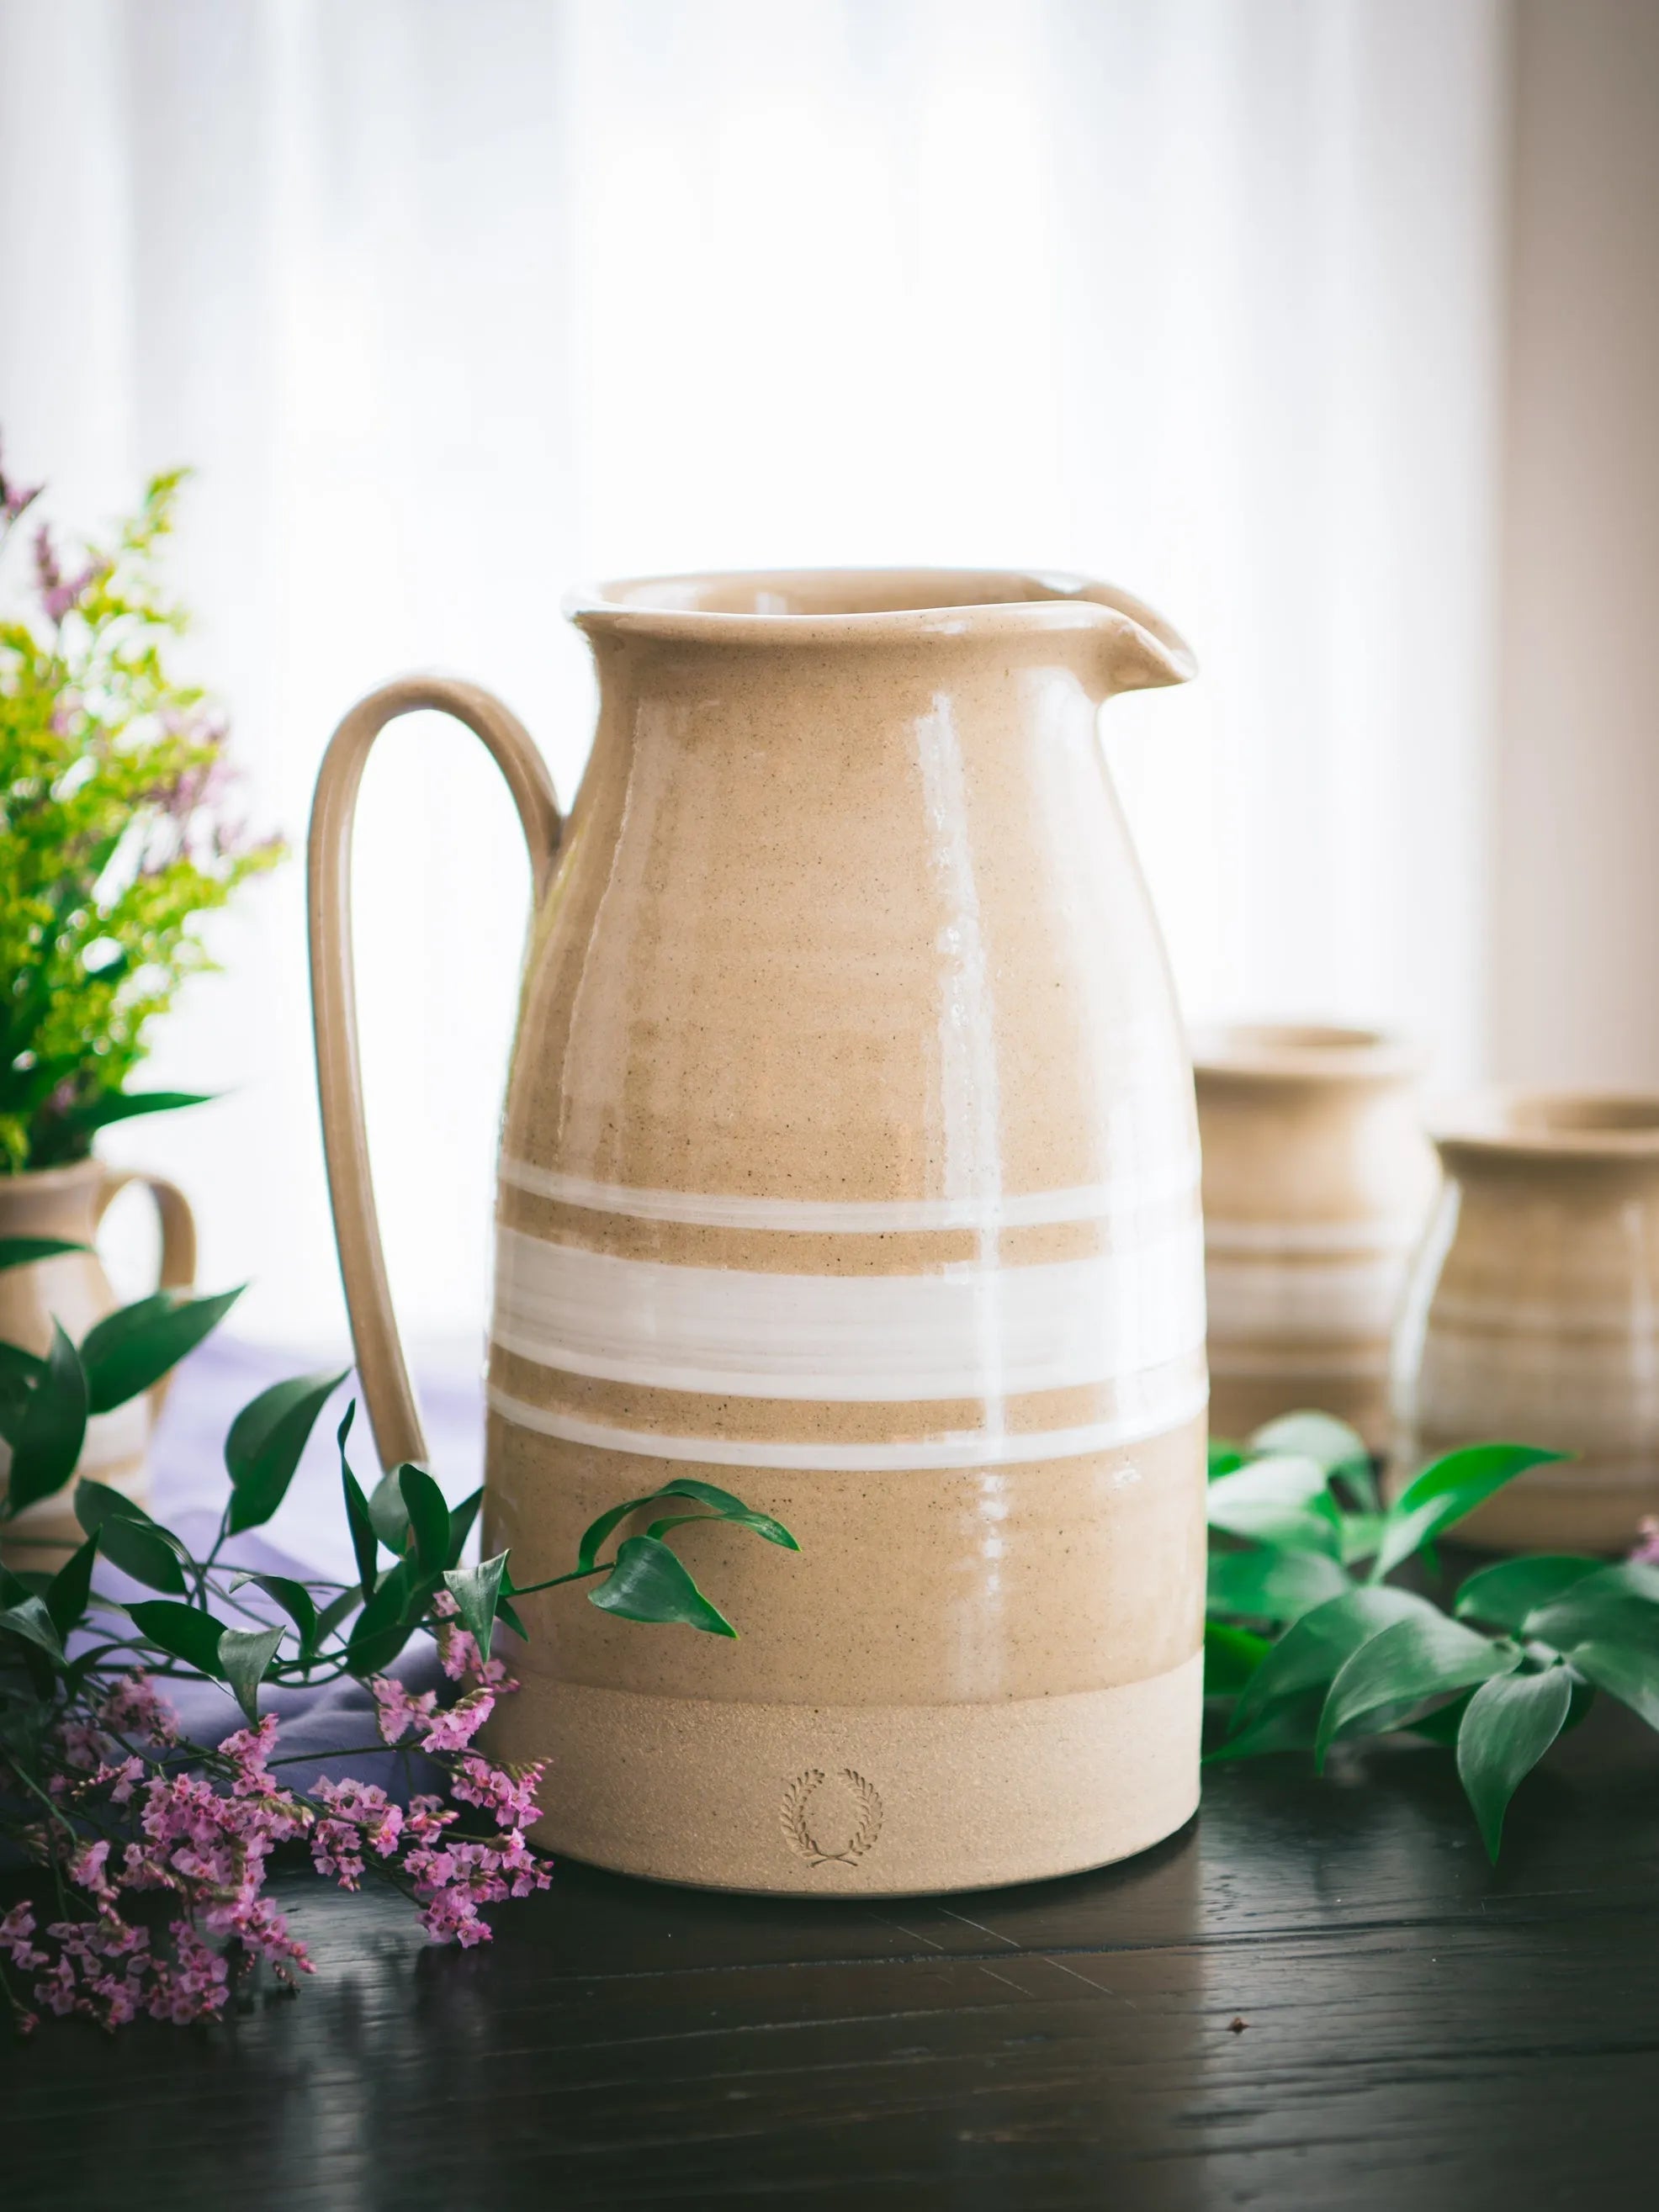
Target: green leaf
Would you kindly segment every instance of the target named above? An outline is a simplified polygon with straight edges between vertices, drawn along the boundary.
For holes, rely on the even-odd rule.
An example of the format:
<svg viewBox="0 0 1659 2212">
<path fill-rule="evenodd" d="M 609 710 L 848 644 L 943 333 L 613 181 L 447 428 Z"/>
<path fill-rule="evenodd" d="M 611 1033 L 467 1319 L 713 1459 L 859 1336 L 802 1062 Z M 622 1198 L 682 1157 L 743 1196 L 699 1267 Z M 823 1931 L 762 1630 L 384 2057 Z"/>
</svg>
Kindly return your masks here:
<svg viewBox="0 0 1659 2212">
<path fill-rule="evenodd" d="M 775 1545 L 798 1553 L 800 1546 L 791 1532 L 775 1518 L 752 1509 L 733 1494 L 696 1479 L 679 1476 L 665 1484 L 657 1495 L 657 1498 L 688 1498 L 705 1505 L 714 1516 L 748 1529 Z"/>
<path fill-rule="evenodd" d="M 1540 1554 L 1508 1559 L 1474 1572 L 1461 1584 L 1452 1607 L 1456 1617 L 1480 1620 L 1511 1632 L 1520 1632 L 1528 1615 L 1560 1596 L 1575 1583 L 1599 1570 L 1604 1563 L 1595 1559 L 1565 1555 Z"/>
<path fill-rule="evenodd" d="M 17 1429 L 5 1498 L 8 1516 L 61 1489 L 71 1478 L 84 1441 L 88 1407 L 88 1381 L 76 1350 L 59 1323 L 53 1322 L 53 1340 L 44 1370 L 34 1384 Z"/>
<path fill-rule="evenodd" d="M 1246 1455 L 1241 1447 L 1227 1440 L 1212 1437 L 1207 1443 L 1207 1472 L 1209 1479 L 1212 1480 L 1220 1475 L 1232 1472 L 1245 1463 Z"/>
<path fill-rule="evenodd" d="M 1295 1455 L 1314 1459 L 1325 1471 L 1328 1479 L 1340 1480 L 1368 1513 L 1380 1510 L 1372 1459 L 1363 1437 L 1348 1424 L 1328 1414 L 1315 1411 L 1298 1411 L 1279 1417 L 1257 1430 L 1249 1440 L 1253 1455 Z"/>
<path fill-rule="evenodd" d="M 354 1585 L 343 1590 L 318 1613 L 313 1636 L 313 1650 L 319 1650 L 356 1608 L 364 1601 L 359 1586 Z"/>
<path fill-rule="evenodd" d="M 96 1534 L 104 1556 L 118 1569 L 150 1587 L 177 1596 L 185 1595 L 188 1587 L 180 1565 L 181 1542 L 121 1493 L 90 1479 L 82 1479 L 76 1487 L 74 1508 L 77 1520 L 88 1534 Z"/>
<path fill-rule="evenodd" d="M 1312 1459 L 1328 1472 L 1356 1461 L 1369 1462 L 1370 1455 L 1362 1437 L 1350 1425 L 1328 1413 L 1305 1409 L 1279 1416 L 1255 1431 L 1249 1440 L 1250 1454 L 1255 1457 L 1291 1455 Z"/>
<path fill-rule="evenodd" d="M 1274 1753 L 1312 1751 L 1323 1693 L 1316 1688 L 1279 1698 L 1204 1756 L 1203 1764 L 1218 1764 Z"/>
<path fill-rule="evenodd" d="M 192 1094 L 173 1091 L 131 1093 L 109 1091 L 82 1106 L 71 1108 L 63 1119 L 79 1132 L 88 1134 L 116 1122 L 140 1115 L 180 1109 L 211 1101 L 213 1094 Z"/>
<path fill-rule="evenodd" d="M 483 1492 L 481 1487 L 450 1511 L 449 1535 L 446 1566 L 459 1566 L 467 1540 L 482 1504 Z"/>
<path fill-rule="evenodd" d="M 219 1654 L 226 1625 L 202 1609 L 165 1599 L 131 1603 L 126 1609 L 145 1638 L 166 1652 L 212 1679 L 224 1678 Z"/>
<path fill-rule="evenodd" d="M 88 1384 L 90 1410 L 96 1414 L 108 1411 L 149 1389 L 210 1334 L 241 1295 L 243 1285 L 216 1297 L 191 1300 L 164 1290 L 111 1314 L 89 1330 L 80 1348 Z"/>
<path fill-rule="evenodd" d="M 1575 1646 L 1571 1655 L 1571 1666 L 1590 1682 L 1635 1711 L 1650 1727 L 1659 1730 L 1659 1654 L 1654 1649 L 1589 1642 Z"/>
<path fill-rule="evenodd" d="M 361 1677 L 380 1674 L 400 1654 L 411 1632 L 404 1617 L 410 1594 L 410 1580 L 403 1563 L 389 1571 L 366 1601 L 347 1643 L 347 1662 L 350 1671 Z"/>
<path fill-rule="evenodd" d="M 15 1636 L 37 1647 L 56 1662 L 62 1663 L 64 1657 L 60 1635 L 45 1600 L 39 1595 L 30 1595 L 16 1604 L 0 1609 L 0 1630 Z"/>
<path fill-rule="evenodd" d="M 1476 1690 L 1463 1715 L 1455 1745 L 1458 1772 L 1476 1816 L 1490 1861 L 1498 1859 L 1506 1808 L 1516 1790 L 1556 1740 L 1566 1718 L 1573 1692 L 1569 1668 L 1558 1665 L 1539 1673 L 1510 1673 L 1487 1681 Z"/>
<path fill-rule="evenodd" d="M 415 1541 L 416 1559 L 422 1571 L 428 1575 L 441 1574 L 447 1563 L 450 1528 L 449 1509 L 439 1486 L 428 1473 L 416 1465 L 406 1463 L 397 1470 L 398 1483 Z"/>
<path fill-rule="evenodd" d="M 1212 1621 L 1206 1623 L 1204 1645 L 1204 1695 L 1206 1698 L 1231 1697 L 1240 1692 L 1271 1648 L 1269 1640 L 1252 1632 Z"/>
<path fill-rule="evenodd" d="M 1315 1754 L 1321 1765 L 1333 1738 L 1346 1731 L 1377 1732 L 1429 1699 L 1447 1696 L 1514 1669 L 1522 1657 L 1516 1645 L 1503 1645 L 1429 1607 L 1384 1627 L 1353 1650 L 1332 1680 L 1321 1715 Z"/>
<path fill-rule="evenodd" d="M 356 1410 L 356 1399 L 349 1403 L 337 1431 L 343 1496 L 362 1596 L 366 1602 L 374 1594 L 378 1573 L 377 1540 L 370 1506 L 348 1462 L 346 1447 Z"/>
<path fill-rule="evenodd" d="M 599 1516 L 583 1532 L 578 1547 L 577 1570 L 581 1572 L 590 1571 L 598 1563 L 599 1552 L 611 1533 L 634 1512 L 654 1502 L 656 1492 L 626 1500 Z"/>
<path fill-rule="evenodd" d="M 301 1656 L 310 1656 L 319 1639 L 319 1619 L 313 1597 L 306 1585 L 295 1580 L 275 1574 L 253 1573 L 240 1576 L 232 1588 L 238 1589 L 248 1584 L 256 1585 L 283 1608 L 297 1632 Z"/>
<path fill-rule="evenodd" d="M 1382 1513 L 1342 1513 L 1340 1516 L 1341 1559 L 1345 1566 L 1352 1566 L 1374 1556 L 1381 1543 L 1383 1519 Z"/>
<path fill-rule="evenodd" d="M 90 1248 L 83 1243 L 48 1237 L 0 1237 L 0 1272 L 65 1254 L 87 1252 Z"/>
<path fill-rule="evenodd" d="M 1286 1550 L 1313 1551 L 1335 1558 L 1341 1548 L 1338 1514 L 1328 1490 L 1325 1472 L 1315 1461 L 1306 1458 L 1270 1458 L 1256 1461 L 1209 1482 L 1206 1509 L 1211 1525 L 1247 1540 Z"/>
<path fill-rule="evenodd" d="M 1415 1613 L 1436 1613 L 1429 1601 L 1393 1588 L 1366 1587 L 1352 1590 L 1304 1613 L 1277 1641 L 1246 1687 L 1233 1717 L 1233 1732 L 1238 1733 L 1260 1713 L 1280 1699 L 1317 1690 L 1322 1697 L 1349 1655 L 1378 1631 Z"/>
<path fill-rule="evenodd" d="M 225 1627 L 219 1639 L 217 1653 L 219 1665 L 251 1725 L 258 1726 L 258 1691 L 285 1632 L 280 1625 L 263 1631 Z"/>
<path fill-rule="evenodd" d="M 46 1361 L 18 1346 L 0 1341 L 0 1439 L 15 1447 L 33 1388 L 45 1370 Z"/>
<path fill-rule="evenodd" d="M 85 1615 L 89 1601 L 92 1569 L 99 1551 L 99 1536 L 94 1533 L 83 1542 L 52 1577 L 44 1595 L 44 1601 L 60 1638 L 65 1639 Z"/>
<path fill-rule="evenodd" d="M 1466 1516 L 1504 1486 L 1530 1468 L 1564 1460 L 1571 1455 L 1514 1443 L 1492 1443 L 1467 1447 L 1437 1460 L 1420 1473 L 1386 1514 L 1382 1542 L 1371 1573 L 1376 1582 L 1447 1528 Z"/>
<path fill-rule="evenodd" d="M 472 1633 L 481 1656 L 489 1658 L 494 1625 L 500 1598 L 501 1585 L 508 1555 L 506 1551 L 471 1568 L 447 1568 L 442 1580 L 456 1601 L 463 1625 Z"/>
<path fill-rule="evenodd" d="M 528 1641 L 527 1632 L 519 1615 L 504 1595 L 497 1599 L 496 1617 L 523 1640 Z"/>
<path fill-rule="evenodd" d="M 701 1592 L 688 1570 L 668 1545 L 647 1534 L 627 1538 L 619 1547 L 614 1568 L 603 1583 L 587 1593 L 590 1603 L 621 1618 L 654 1624 L 679 1624 L 733 1638 L 737 1630 Z"/>
<path fill-rule="evenodd" d="M 228 1528 L 237 1534 L 267 1522 L 280 1507 L 324 1404 L 349 1370 L 305 1376 L 274 1385 L 246 1406 L 233 1422 L 226 1439 L 224 1457 L 233 1488 Z"/>
<path fill-rule="evenodd" d="M 1601 1566 L 1572 1583 L 1559 1596 L 1534 1608 L 1523 1620 L 1523 1634 L 1571 1656 L 1580 1644 L 1592 1642 L 1659 1650 L 1659 1567 L 1628 1560 L 1616 1566 Z"/>
<path fill-rule="evenodd" d="M 401 1469 L 384 1474 L 368 1498 L 368 1513 L 373 1529 L 380 1543 L 394 1554 L 401 1557 L 410 1538 L 410 1525 L 399 1478 Z"/>
<path fill-rule="evenodd" d="M 1462 1693 L 1425 1712 L 1407 1717 L 1399 1724 L 1405 1732 L 1447 1749 L 1454 1747 L 1465 1711 L 1473 1696 L 1480 1693 L 1478 1690 Z"/>
<path fill-rule="evenodd" d="M 1335 1560 L 1323 1553 L 1254 1547 L 1247 1550 L 1211 1553 L 1208 1565 L 1207 1610 L 1213 1614 L 1287 1622 L 1352 1587 L 1347 1576 Z"/>
</svg>

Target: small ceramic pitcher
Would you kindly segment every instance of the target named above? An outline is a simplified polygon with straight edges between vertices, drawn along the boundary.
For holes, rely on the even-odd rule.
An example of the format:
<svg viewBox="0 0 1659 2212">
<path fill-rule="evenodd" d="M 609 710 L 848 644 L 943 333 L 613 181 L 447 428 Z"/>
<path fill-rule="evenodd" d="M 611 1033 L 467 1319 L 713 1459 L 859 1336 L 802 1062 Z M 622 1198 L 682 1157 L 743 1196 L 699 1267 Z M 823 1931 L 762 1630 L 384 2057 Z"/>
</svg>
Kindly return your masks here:
<svg viewBox="0 0 1659 2212">
<path fill-rule="evenodd" d="M 161 1226 L 161 1287 L 185 1290 L 194 1284 L 197 1237 L 190 1206 L 178 1187 L 157 1176 L 111 1170 L 93 1159 L 60 1169 L 0 1177 L 0 1238 L 55 1237 L 90 1248 L 0 1271 L 0 1340 L 39 1355 L 49 1349 L 55 1317 L 76 1342 L 120 1304 L 94 1247 L 99 1225 L 114 1197 L 131 1183 L 140 1182 L 152 1193 Z M 145 1494 L 147 1446 L 170 1379 L 164 1377 L 150 1392 L 89 1421 L 78 1472 L 138 1499 Z M 7 1553 L 17 1553 L 16 1564 L 51 1565 L 50 1558 L 22 1554 L 80 1542 L 82 1532 L 73 1516 L 72 1486 L 27 1510 L 4 1528 Z M 0 1491 L 10 1451 L 0 1443 Z"/>
<path fill-rule="evenodd" d="M 1419 1056 L 1405 1042 L 1370 1030 L 1318 1025 L 1249 1025 L 1203 1032 L 1194 1042 L 1201 1143 L 1212 1434 L 1239 1438 L 1288 1410 L 1316 1407 L 1349 1421 L 1375 1449 L 1387 1443 L 1389 1342 L 1412 1249 L 1427 1216 L 1435 1180 L 1432 1156 L 1416 1112 Z"/>
<path fill-rule="evenodd" d="M 1480 1439 L 1502 1438 L 1571 1451 L 1572 1461 L 1528 1471 L 1460 1526 L 1460 1537 L 1498 1548 L 1614 1551 L 1628 1547 L 1643 1516 L 1659 1512 L 1659 1097 L 1518 1093 L 1490 1095 L 1462 1109 L 1435 1132 L 1446 1182 L 1431 1231 L 1414 1267 L 1395 1348 L 1396 1489 L 1431 1455 Z"/>
</svg>

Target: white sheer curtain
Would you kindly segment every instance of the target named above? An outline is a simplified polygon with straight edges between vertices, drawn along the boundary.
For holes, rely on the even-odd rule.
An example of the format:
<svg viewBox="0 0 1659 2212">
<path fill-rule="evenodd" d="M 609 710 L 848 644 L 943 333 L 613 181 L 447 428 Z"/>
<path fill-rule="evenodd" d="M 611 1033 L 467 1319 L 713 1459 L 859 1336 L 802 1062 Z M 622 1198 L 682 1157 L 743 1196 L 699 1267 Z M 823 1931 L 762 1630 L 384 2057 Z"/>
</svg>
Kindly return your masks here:
<svg viewBox="0 0 1659 2212">
<path fill-rule="evenodd" d="M 0 416 L 18 470 L 51 475 L 57 514 L 98 518 L 130 496 L 141 471 L 184 458 L 198 465 L 177 570 L 199 617 L 191 656 L 233 708 L 255 811 L 299 840 L 319 749 L 356 694 L 407 665 L 446 665 L 496 687 L 536 729 L 568 796 L 587 745 L 588 676 L 556 602 L 573 578 L 675 567 L 908 561 L 1070 566 L 1125 582 L 1187 631 L 1206 680 L 1111 709 L 1108 735 L 1192 1012 L 1306 1012 L 1408 1022 L 1465 1073 L 1484 1018 L 1485 796 L 1504 19 L 1494 0 L 0 0 Z M 482 753 L 458 732 L 404 725 L 369 771 L 358 854 L 359 957 L 377 1176 L 394 1280 L 412 1336 L 476 1346 L 483 1309 L 492 1152 L 526 882 L 508 805 Z M 219 931 L 226 976 L 202 983 L 161 1043 L 155 1075 L 231 1094 L 193 1119 L 127 1133 L 125 1149 L 179 1174 L 203 1206 L 209 1278 L 253 1277 L 243 1329 L 317 1343 L 342 1329 L 308 1064 L 300 869 Z"/>
</svg>

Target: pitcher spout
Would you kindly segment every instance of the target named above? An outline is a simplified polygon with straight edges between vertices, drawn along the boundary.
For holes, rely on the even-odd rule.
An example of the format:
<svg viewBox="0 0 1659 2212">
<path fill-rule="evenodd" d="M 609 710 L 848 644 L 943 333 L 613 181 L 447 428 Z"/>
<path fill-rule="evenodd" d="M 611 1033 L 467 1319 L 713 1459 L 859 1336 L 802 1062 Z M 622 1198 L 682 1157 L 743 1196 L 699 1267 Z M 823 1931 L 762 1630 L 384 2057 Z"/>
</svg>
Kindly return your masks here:
<svg viewBox="0 0 1659 2212">
<path fill-rule="evenodd" d="M 1095 659 L 1096 684 L 1102 698 L 1127 691 L 1186 683 L 1198 673 L 1197 659 L 1181 635 L 1148 605 L 1115 586 L 1077 577 L 1057 575 L 1039 579 L 1054 596 L 1100 611 L 1094 622 L 1098 648 Z"/>
</svg>

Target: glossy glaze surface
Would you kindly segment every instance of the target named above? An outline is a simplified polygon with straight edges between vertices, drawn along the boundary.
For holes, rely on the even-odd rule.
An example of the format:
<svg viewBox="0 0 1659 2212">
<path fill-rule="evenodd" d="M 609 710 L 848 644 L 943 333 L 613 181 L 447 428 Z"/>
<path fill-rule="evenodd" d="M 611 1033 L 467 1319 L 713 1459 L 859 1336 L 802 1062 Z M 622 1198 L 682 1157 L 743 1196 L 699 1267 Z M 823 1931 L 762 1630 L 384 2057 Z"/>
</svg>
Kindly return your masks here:
<svg viewBox="0 0 1659 2212">
<path fill-rule="evenodd" d="M 1486 1437 L 1505 1437 L 1574 1453 L 1571 1463 L 1532 1469 L 1470 1518 L 1470 1540 L 1510 1548 L 1624 1550 L 1645 1515 L 1659 1513 L 1659 1097 L 1512 1092 L 1471 1102 L 1435 1133 L 1446 1181 L 1433 1227 L 1416 1264 L 1395 1357 L 1399 1482 L 1427 1455 Z"/>
<path fill-rule="evenodd" d="M 1161 945 L 1094 730 L 1111 692 L 1189 674 L 1184 647 L 1138 603 L 1073 579 L 886 572 L 649 580 L 577 599 L 601 678 L 599 733 L 532 931 L 504 1126 L 489 1387 L 487 1544 L 513 1547 L 520 1581 L 558 1571 L 588 1517 L 674 1474 L 702 1474 L 787 1520 L 804 1545 L 799 1558 L 693 1529 L 687 1558 L 744 1633 L 738 1644 L 628 1626 L 559 1595 L 529 1601 L 512 1747 L 562 1758 L 544 1838 L 627 1869 L 719 1885 L 816 1891 L 951 1887 L 1102 1862 L 1168 1832 L 1194 1802 L 1202 1577 L 1203 1299 L 1193 1092 Z M 813 1774 L 850 1777 L 887 1809 L 852 1855 L 802 1855 L 778 1808 Z M 594 1771 L 606 1743 L 659 1794 L 647 1808 Z"/>
<path fill-rule="evenodd" d="M 1322 1024 L 1255 1025 L 1204 1032 L 1194 1039 L 1195 1076 L 1204 1158 L 1203 1182 L 1212 1431 L 1238 1438 L 1285 1412 L 1313 1406 L 1347 1419 L 1379 1450 L 1389 1440 L 1389 1348 L 1413 1247 L 1421 1232 L 1436 1183 L 1432 1154 L 1417 1116 L 1418 1057 L 1407 1045 L 1377 1032 Z"/>
</svg>

